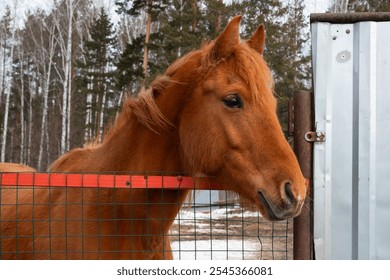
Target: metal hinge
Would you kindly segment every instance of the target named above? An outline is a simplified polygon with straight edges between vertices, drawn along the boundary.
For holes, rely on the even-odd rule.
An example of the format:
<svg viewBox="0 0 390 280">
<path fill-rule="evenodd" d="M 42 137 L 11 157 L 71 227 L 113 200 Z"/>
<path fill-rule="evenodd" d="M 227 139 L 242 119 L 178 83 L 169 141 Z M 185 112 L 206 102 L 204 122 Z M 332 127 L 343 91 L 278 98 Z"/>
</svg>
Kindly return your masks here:
<svg viewBox="0 0 390 280">
<path fill-rule="evenodd" d="M 309 142 L 325 142 L 326 138 L 325 132 L 317 131 L 319 132 L 314 131 L 310 131 L 305 133 L 305 140 Z"/>
</svg>

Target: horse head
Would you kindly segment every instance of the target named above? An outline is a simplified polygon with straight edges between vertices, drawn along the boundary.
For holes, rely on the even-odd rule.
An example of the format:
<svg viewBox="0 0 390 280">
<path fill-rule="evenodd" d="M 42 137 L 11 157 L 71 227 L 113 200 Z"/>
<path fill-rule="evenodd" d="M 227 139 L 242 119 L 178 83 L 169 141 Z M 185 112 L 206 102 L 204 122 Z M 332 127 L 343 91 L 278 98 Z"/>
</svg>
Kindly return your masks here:
<svg viewBox="0 0 390 280">
<path fill-rule="evenodd" d="M 307 192 L 305 181 L 296 158 L 283 133 L 276 114 L 276 100 L 273 94 L 273 81 L 270 70 L 263 58 L 265 32 L 262 24 L 250 40 L 242 41 L 239 36 L 240 15 L 232 19 L 224 31 L 213 41 L 199 50 L 191 53 L 178 60 L 169 67 L 165 75 L 169 80 L 164 87 L 160 88 L 161 80 L 152 85 L 153 94 L 165 116 L 178 129 L 181 159 L 189 172 L 205 174 L 228 189 L 236 192 L 243 198 L 258 206 L 263 216 L 271 220 L 279 220 L 293 217 L 299 214 Z"/>
</svg>

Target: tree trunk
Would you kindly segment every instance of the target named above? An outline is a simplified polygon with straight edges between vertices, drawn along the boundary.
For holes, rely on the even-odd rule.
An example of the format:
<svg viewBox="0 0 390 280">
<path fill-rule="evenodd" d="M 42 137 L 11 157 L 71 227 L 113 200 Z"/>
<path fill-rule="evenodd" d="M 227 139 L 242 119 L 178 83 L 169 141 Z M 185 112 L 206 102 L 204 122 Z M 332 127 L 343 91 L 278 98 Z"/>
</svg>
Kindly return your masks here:
<svg viewBox="0 0 390 280">
<path fill-rule="evenodd" d="M 102 123 L 103 107 L 104 89 L 104 85 L 102 81 L 100 81 L 97 87 L 98 87 L 98 92 L 96 106 L 96 137 L 97 141 L 101 142 L 101 133 Z"/>
<path fill-rule="evenodd" d="M 192 32 L 196 32 L 195 31 L 197 24 L 197 1 L 193 0 L 191 4 L 192 5 L 193 15 L 191 30 Z"/>
<path fill-rule="evenodd" d="M 48 96 L 50 76 L 50 67 L 49 68 L 47 76 L 48 77 L 46 81 L 45 82 L 45 86 L 43 99 L 43 110 L 41 126 L 40 145 L 38 159 L 37 170 L 41 170 L 42 165 L 43 153 L 44 148 L 45 136 L 48 135 L 44 132 L 47 130 L 47 122 L 48 102 Z"/>
<path fill-rule="evenodd" d="M 1 151 L 1 162 L 5 162 L 5 156 L 7 140 L 8 128 L 9 107 L 10 103 L 11 88 L 12 80 L 12 66 L 14 49 L 15 35 L 15 27 L 13 27 L 12 30 L 12 42 L 10 52 L 10 60 L 9 58 L 10 63 L 9 70 L 10 76 L 9 81 L 6 81 L 4 91 L 5 89 L 5 94 L 6 98 L 5 103 L 4 119 L 3 126 L 2 142 Z M 4 78 L 6 78 L 6 74 Z"/>
<path fill-rule="evenodd" d="M 31 150 L 32 136 L 33 118 L 33 110 L 32 106 L 33 100 L 33 92 L 34 91 L 30 90 L 29 102 L 28 115 L 28 126 L 27 145 L 27 156 L 26 154 L 27 159 L 26 163 L 27 165 L 31 165 Z"/>
<path fill-rule="evenodd" d="M 6 69 L 5 64 L 6 66 L 6 53 L 5 51 L 7 48 L 6 32 L 2 32 L 4 33 L 4 38 L 1 38 L 2 41 L 4 40 L 4 42 L 1 42 L 0 41 L 1 45 L 0 52 L 1 50 L 0 57 L 2 62 L 1 73 L 0 94 L 0 107 L 1 107 L 3 100 L 3 96 L 5 85 L 5 81 Z"/>
<path fill-rule="evenodd" d="M 53 25 L 53 29 L 50 36 L 51 36 L 50 45 L 49 56 L 49 60 L 46 70 L 47 68 L 47 74 L 46 79 L 44 83 L 43 99 L 43 110 L 41 126 L 41 130 L 40 143 L 38 159 L 37 169 L 41 171 L 42 164 L 44 143 L 45 141 L 45 136 L 47 136 L 47 125 L 48 103 L 48 98 L 51 75 L 51 70 L 53 61 L 54 49 L 54 31 L 55 27 Z"/>
<path fill-rule="evenodd" d="M 92 100 L 93 98 L 91 93 L 87 93 L 86 104 L 85 126 L 84 137 L 84 143 L 86 143 L 90 141 L 92 137 L 91 125 L 92 121 L 92 107 L 91 109 L 92 104 Z M 92 87 L 91 83 L 90 85 L 89 83 L 88 87 Z"/>
<path fill-rule="evenodd" d="M 217 21 L 215 27 L 215 33 L 217 34 L 219 33 L 221 29 L 222 19 L 222 12 L 219 8 L 217 12 L 218 17 L 217 15 Z M 222 2 L 222 0 L 217 0 L 220 2 Z"/>
<path fill-rule="evenodd" d="M 69 81 L 68 90 L 68 98 L 67 103 L 68 101 L 67 110 L 67 123 L 66 136 L 67 134 L 66 148 L 67 152 L 70 148 L 70 134 L 71 116 L 71 108 L 72 90 L 72 74 L 71 76 L 72 70 L 72 65 L 70 65 L 69 72 L 69 78 L 68 76 Z"/>
<path fill-rule="evenodd" d="M 348 10 L 349 0 L 336 0 L 338 1 L 334 1 L 333 7 L 333 11 L 331 12 L 338 13 L 346 13 Z"/>
<path fill-rule="evenodd" d="M 24 61 L 23 54 L 21 49 L 19 49 L 19 53 L 20 73 L 21 85 L 20 92 L 21 90 L 20 97 L 20 155 L 19 162 L 21 163 L 25 163 L 25 159 L 24 155 L 25 149 L 25 131 L 24 110 L 24 70 L 23 65 Z"/>
<path fill-rule="evenodd" d="M 10 91 L 8 88 L 8 84 L 6 87 L 5 94 L 6 98 L 5 103 L 4 120 L 3 125 L 2 144 L 1 149 L 1 162 L 4 162 L 5 160 L 6 142 L 7 142 L 8 122 L 9 111 L 10 95 Z"/>
<path fill-rule="evenodd" d="M 101 143 L 103 137 L 104 127 L 104 114 L 106 99 L 106 90 L 104 90 L 102 98 L 101 107 L 100 122 L 100 126 L 98 127 L 99 131 L 99 135 L 100 135 L 98 139 Z"/>
<path fill-rule="evenodd" d="M 66 50 L 65 67 L 65 77 L 63 86 L 62 111 L 62 122 L 61 139 L 60 154 L 65 153 L 68 149 L 67 145 L 69 136 L 68 133 L 68 128 L 70 121 L 68 118 L 70 114 L 70 103 L 68 103 L 70 100 L 70 73 L 71 61 L 72 39 L 72 31 L 73 9 L 73 0 L 68 0 L 67 3 L 68 25 L 67 44 Z"/>
<path fill-rule="evenodd" d="M 117 119 L 118 116 L 120 112 L 120 108 L 122 107 L 122 103 L 124 96 L 124 90 L 122 90 L 121 92 L 120 90 L 120 95 L 117 102 L 117 107 L 115 119 Z"/>
<path fill-rule="evenodd" d="M 7 44 L 7 28 L 4 24 L 4 26 L 0 26 L 2 35 L 0 38 L 1 38 L 0 52 L 0 56 L 2 64 L 1 68 L 1 72 L 0 95 L 0 106 L 2 105 L 3 101 L 3 94 L 5 93 L 6 81 L 7 70 L 6 65 L 7 63 L 6 58 L 6 51 L 8 47 Z"/>
<path fill-rule="evenodd" d="M 152 17 L 151 12 L 152 0 L 148 0 L 147 17 L 147 21 L 145 39 L 144 55 L 143 60 L 143 67 L 144 75 L 143 86 L 147 85 L 146 84 L 146 80 L 148 76 L 148 46 L 150 42 L 150 35 L 151 29 Z"/>
</svg>

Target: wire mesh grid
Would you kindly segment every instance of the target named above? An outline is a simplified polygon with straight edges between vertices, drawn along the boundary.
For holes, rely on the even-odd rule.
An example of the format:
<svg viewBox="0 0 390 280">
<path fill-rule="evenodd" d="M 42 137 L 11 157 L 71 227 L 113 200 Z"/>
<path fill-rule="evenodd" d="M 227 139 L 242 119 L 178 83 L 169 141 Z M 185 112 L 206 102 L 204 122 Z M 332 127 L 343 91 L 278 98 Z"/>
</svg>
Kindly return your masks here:
<svg viewBox="0 0 390 280">
<path fill-rule="evenodd" d="M 230 193 L 223 190 L 195 190 L 195 183 L 191 178 L 178 176 L 98 175 L 94 174 L 0 173 L 0 259 L 161 259 L 159 258 L 216 260 L 235 259 L 292 259 L 292 221 L 270 222 L 265 220 L 259 212 L 237 200 Z M 186 191 L 192 193 L 190 200 L 183 200 Z M 211 185 L 202 188 L 213 188 Z"/>
<path fill-rule="evenodd" d="M 206 205 L 202 210 L 191 207 L 182 209 L 179 213 L 170 231 L 172 243 L 172 247 L 175 258 L 187 260 L 195 259 L 208 260 L 224 260 L 228 259 L 243 260 L 270 259 L 292 259 L 292 224 L 290 221 L 272 222 L 267 221 L 256 211 L 245 210 L 239 203 L 235 204 L 227 203 Z M 201 191 L 208 194 L 211 191 Z M 192 202 L 197 205 L 202 204 L 197 202 Z"/>
</svg>

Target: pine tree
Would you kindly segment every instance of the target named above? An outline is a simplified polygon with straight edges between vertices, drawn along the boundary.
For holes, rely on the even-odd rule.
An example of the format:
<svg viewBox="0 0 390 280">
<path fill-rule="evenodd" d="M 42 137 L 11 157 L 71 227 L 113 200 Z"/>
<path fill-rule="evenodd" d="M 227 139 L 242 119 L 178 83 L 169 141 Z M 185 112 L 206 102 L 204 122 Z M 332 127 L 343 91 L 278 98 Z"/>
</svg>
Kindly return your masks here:
<svg viewBox="0 0 390 280">
<path fill-rule="evenodd" d="M 117 13 L 125 13 L 132 16 L 138 16 L 143 13 L 146 14 L 147 19 L 147 23 L 145 27 L 144 43 L 143 48 L 143 85 L 146 86 L 149 80 L 148 77 L 154 78 L 155 74 L 155 68 L 150 65 L 149 59 L 150 55 L 149 50 L 151 44 L 153 44 L 152 39 L 153 34 L 152 27 L 153 22 L 157 20 L 159 13 L 164 10 L 169 2 L 169 0 L 162 0 L 158 1 L 150 0 L 118 0 L 115 2 L 118 7 Z"/>
<path fill-rule="evenodd" d="M 241 13 L 241 11 L 237 13 L 233 12 L 235 5 L 229 6 L 225 5 L 224 1 L 220 0 L 210 0 L 204 2 L 204 7 L 202 10 L 203 17 L 202 24 L 204 25 L 206 38 L 210 40 L 216 38 L 223 29 L 227 24 L 230 18 L 235 15 Z"/>
<path fill-rule="evenodd" d="M 49 139 L 41 139 L 41 133 L 42 123 L 48 121 L 43 115 L 46 93 L 49 85 L 47 78 L 52 76 L 47 74 L 48 66 L 50 65 L 49 61 L 52 54 L 50 44 L 51 40 L 47 29 L 43 28 L 43 25 L 50 29 L 50 24 L 47 20 L 47 16 L 41 11 L 37 11 L 33 14 L 28 14 L 25 27 L 21 32 L 21 37 L 22 49 L 26 55 L 26 63 L 25 67 L 26 75 L 26 94 L 25 99 L 28 103 L 26 122 L 26 152 L 25 159 L 22 161 L 28 165 L 37 167 L 41 144 Z"/>
<path fill-rule="evenodd" d="M 192 0 L 174 0 L 159 16 L 159 32 L 152 34 L 152 42 L 150 49 L 152 54 L 151 57 L 152 72 L 157 73 L 162 72 L 176 59 L 193 50 L 199 48 L 204 36 L 203 31 L 199 23 L 201 19 L 201 13 L 196 1 Z"/>
<path fill-rule="evenodd" d="M 136 95 L 140 89 L 142 83 L 140 82 L 144 79 L 143 62 L 143 58 L 141 50 L 143 49 L 145 40 L 143 35 L 133 39 L 131 43 L 127 43 L 125 49 L 119 58 L 116 64 L 116 68 L 115 82 L 117 87 L 119 91 L 123 91 L 131 93 L 132 95 Z"/>
<path fill-rule="evenodd" d="M 85 140 L 91 140 L 92 136 L 96 134 L 96 139 L 100 141 L 102 136 L 103 124 L 105 120 L 105 114 L 107 110 L 108 99 L 112 97 L 115 93 L 113 86 L 113 80 L 114 74 L 113 65 L 114 59 L 112 51 L 114 43 L 113 25 L 110 21 L 104 8 L 101 8 L 97 18 L 92 23 L 89 31 L 91 39 L 85 43 L 85 61 L 78 61 L 77 64 L 79 73 L 77 78 L 78 80 L 78 89 L 80 93 L 84 93 L 87 100 L 86 107 L 86 130 L 87 136 Z"/>
<path fill-rule="evenodd" d="M 287 129 L 288 115 L 288 107 L 289 101 L 293 94 L 294 90 L 303 89 L 309 89 L 311 86 L 311 66 L 310 62 L 311 58 L 309 52 L 308 40 L 309 38 L 307 22 L 304 15 L 304 0 L 290 0 L 288 7 L 288 19 L 283 33 L 285 33 L 284 38 L 283 54 L 280 53 L 281 57 L 284 61 L 279 65 L 282 74 L 283 73 L 282 79 L 278 80 L 275 86 L 275 89 L 279 96 L 278 103 L 278 114 L 284 129 Z"/>
</svg>

